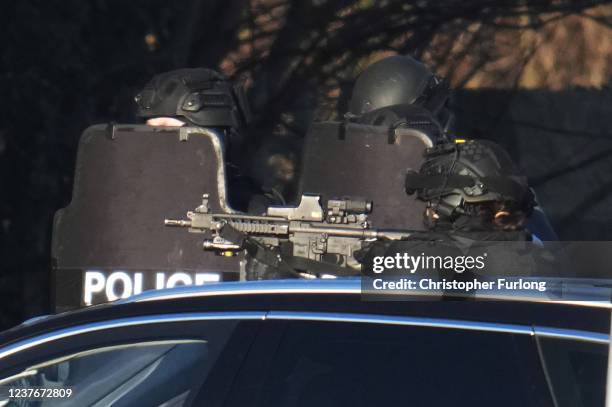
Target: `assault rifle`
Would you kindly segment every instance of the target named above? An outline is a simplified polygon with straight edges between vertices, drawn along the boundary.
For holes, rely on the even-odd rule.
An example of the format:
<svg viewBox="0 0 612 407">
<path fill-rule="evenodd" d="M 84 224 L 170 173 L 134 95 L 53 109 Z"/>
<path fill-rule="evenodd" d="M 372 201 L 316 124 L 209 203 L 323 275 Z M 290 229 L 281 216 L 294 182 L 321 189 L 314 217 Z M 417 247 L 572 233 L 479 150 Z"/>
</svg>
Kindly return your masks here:
<svg viewBox="0 0 612 407">
<path fill-rule="evenodd" d="M 354 259 L 353 253 L 362 248 L 365 242 L 377 240 L 404 240 L 411 237 L 411 231 L 374 229 L 369 226 L 368 215 L 372 209 L 372 202 L 363 200 L 341 199 L 329 199 L 324 209 L 317 195 L 302 195 L 299 206 L 270 206 L 265 215 L 257 216 L 243 214 L 221 213 L 211 213 L 208 206 L 209 195 L 205 194 L 201 205 L 194 210 L 187 212 L 187 220 L 165 219 L 165 226 L 186 227 L 193 233 L 207 233 L 212 237 L 203 242 L 203 249 L 217 251 L 218 253 L 230 255 L 244 249 L 247 242 L 255 243 L 260 247 L 268 249 L 275 253 L 284 243 L 291 242 L 292 258 L 311 260 L 310 265 L 317 261 L 359 271 L 362 265 Z"/>
</svg>

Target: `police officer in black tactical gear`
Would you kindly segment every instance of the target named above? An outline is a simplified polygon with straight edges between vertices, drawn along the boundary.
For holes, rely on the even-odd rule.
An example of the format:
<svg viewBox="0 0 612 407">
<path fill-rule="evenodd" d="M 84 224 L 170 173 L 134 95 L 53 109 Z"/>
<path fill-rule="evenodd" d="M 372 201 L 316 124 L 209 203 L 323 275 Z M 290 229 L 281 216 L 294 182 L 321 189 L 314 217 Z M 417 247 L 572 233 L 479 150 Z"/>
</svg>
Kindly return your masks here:
<svg viewBox="0 0 612 407">
<path fill-rule="evenodd" d="M 445 80 L 434 73 L 423 63 L 409 56 L 398 55 L 383 59 L 371 65 L 359 76 L 354 87 L 346 119 L 350 121 L 364 124 L 386 126 L 393 129 L 402 126 L 421 130 L 429 136 L 433 144 L 449 144 L 453 148 L 454 138 L 451 133 L 453 122 L 453 114 L 448 107 L 450 88 Z M 542 209 L 536 204 L 524 222 L 530 230 L 543 240 L 559 240 Z M 508 156 L 499 146 L 493 147 L 500 156 Z M 495 222 L 502 222 L 499 216 Z M 437 209 L 444 211 L 444 206 Z M 443 206 L 444 202 L 439 203 Z"/>
<path fill-rule="evenodd" d="M 241 85 L 232 83 L 226 76 L 214 70 L 201 68 L 179 69 L 159 74 L 153 77 L 135 97 L 138 116 L 145 119 L 148 125 L 165 127 L 196 126 L 215 129 L 221 136 L 225 149 L 229 189 L 229 201 L 235 209 L 246 210 L 252 197 L 261 194 L 260 187 L 250 178 L 242 175 L 235 161 L 251 114 L 244 89 Z"/>
<path fill-rule="evenodd" d="M 370 265 L 376 256 L 391 257 L 405 253 L 445 258 L 488 254 L 485 269 L 469 268 L 460 274 L 444 268 L 435 269 L 438 278 L 459 280 L 497 276 L 509 277 L 553 275 L 558 276 L 560 272 L 559 264 L 525 226 L 536 204 L 525 177 L 521 175 L 505 150 L 495 143 L 484 140 L 471 140 L 437 145 L 425 151 L 425 160 L 419 171 L 410 171 L 406 177 L 406 192 L 427 204 L 423 215 L 427 232 L 416 234 L 411 239 L 391 242 L 375 241 L 356 254 L 356 258 L 365 265 Z M 401 274 L 401 270 L 388 270 L 388 274 Z M 372 272 L 366 267 L 366 273 Z"/>
<path fill-rule="evenodd" d="M 138 107 L 137 116 L 147 119 L 148 125 L 175 126 L 189 125 L 220 129 L 227 138 L 226 143 L 230 143 L 239 137 L 239 132 L 248 123 L 250 116 L 250 111 L 242 86 L 234 85 L 225 75 L 210 69 L 197 68 L 174 70 L 154 76 L 135 98 Z"/>
<path fill-rule="evenodd" d="M 353 89 L 349 105 L 349 112 L 344 116 L 350 121 L 364 124 L 394 127 L 404 126 L 423 130 L 430 135 L 435 143 L 443 141 L 452 124 L 452 115 L 447 105 L 450 94 L 450 90 L 446 81 L 432 72 L 426 65 L 409 56 L 401 56 L 397 55 L 383 59 L 369 66 L 358 78 Z"/>
<path fill-rule="evenodd" d="M 418 172 L 412 171 L 406 175 L 406 191 L 410 194 L 416 193 L 418 199 L 427 203 L 424 218 L 425 223 L 429 230 L 449 230 L 461 232 L 488 232 L 493 234 L 486 240 L 505 240 L 504 233 L 522 231 L 535 205 L 534 197 L 525 177 L 521 175 L 505 150 L 495 143 L 485 140 L 472 140 L 438 145 L 426 150 L 424 163 Z"/>
</svg>

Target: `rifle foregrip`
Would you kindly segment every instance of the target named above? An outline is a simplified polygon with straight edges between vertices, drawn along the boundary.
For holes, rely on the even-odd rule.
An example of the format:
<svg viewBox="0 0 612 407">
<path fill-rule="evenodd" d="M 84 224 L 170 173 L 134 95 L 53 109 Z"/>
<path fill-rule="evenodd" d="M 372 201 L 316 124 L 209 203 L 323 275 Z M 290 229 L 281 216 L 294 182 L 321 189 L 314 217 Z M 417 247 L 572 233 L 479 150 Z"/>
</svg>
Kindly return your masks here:
<svg viewBox="0 0 612 407">
<path fill-rule="evenodd" d="M 278 235 L 283 235 L 288 233 L 288 229 L 287 225 L 282 224 L 264 223 L 259 223 L 255 222 L 235 220 L 233 219 L 227 223 L 235 229 L 243 233 L 265 234 Z"/>
</svg>

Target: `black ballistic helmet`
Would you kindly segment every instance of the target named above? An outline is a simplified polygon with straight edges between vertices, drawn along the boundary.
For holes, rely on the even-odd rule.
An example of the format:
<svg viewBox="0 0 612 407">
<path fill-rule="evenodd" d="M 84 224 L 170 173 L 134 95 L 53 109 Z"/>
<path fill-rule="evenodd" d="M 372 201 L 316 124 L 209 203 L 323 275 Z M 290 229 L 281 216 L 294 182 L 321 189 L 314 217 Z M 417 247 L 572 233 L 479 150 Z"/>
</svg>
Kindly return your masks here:
<svg viewBox="0 0 612 407">
<path fill-rule="evenodd" d="M 247 101 L 242 87 L 233 85 L 227 77 L 213 70 L 201 68 L 193 69 L 180 69 L 156 75 L 135 98 L 138 108 L 137 115 L 142 118 L 169 117 L 176 117 L 181 118 L 194 125 L 205 127 L 227 127 L 236 129 L 242 127 L 248 122 L 250 114 Z"/>
<path fill-rule="evenodd" d="M 450 93 L 447 83 L 428 69 L 424 64 L 409 56 L 393 56 L 381 60 L 373 64 L 363 71 L 356 81 L 349 105 L 349 115 L 357 117 L 381 109 L 404 105 L 411 105 L 420 106 L 426 109 L 434 115 L 438 113 L 446 103 Z"/>
<path fill-rule="evenodd" d="M 418 199 L 425 201 L 441 220 L 452 222 L 461 216 L 477 216 L 484 205 L 493 204 L 499 214 L 503 214 L 509 218 L 515 215 L 529 216 L 535 204 L 534 196 L 526 181 L 526 177 L 522 176 L 505 150 L 495 143 L 484 140 L 474 140 L 465 142 L 444 144 L 428 149 L 425 154 L 425 161 L 419 172 L 408 172 L 406 179 L 406 191 L 410 194 L 417 192 Z"/>
</svg>

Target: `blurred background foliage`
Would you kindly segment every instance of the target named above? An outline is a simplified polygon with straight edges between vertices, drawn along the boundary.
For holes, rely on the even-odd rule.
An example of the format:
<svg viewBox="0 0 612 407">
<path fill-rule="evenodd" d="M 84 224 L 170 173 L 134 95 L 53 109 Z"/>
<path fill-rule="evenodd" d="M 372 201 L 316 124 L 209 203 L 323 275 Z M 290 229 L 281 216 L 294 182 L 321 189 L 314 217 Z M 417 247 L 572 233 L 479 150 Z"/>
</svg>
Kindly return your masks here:
<svg viewBox="0 0 612 407">
<path fill-rule="evenodd" d="M 609 1 L 589 0 L 396 0 L 174 0 L 87 0 L 6 0 L 0 18 L 0 223 L 0 329 L 29 316 L 45 312 L 48 304 L 49 241 L 53 212 L 70 201 L 75 154 L 81 131 L 94 122 L 134 122 L 133 96 L 155 73 L 183 67 L 215 67 L 247 85 L 255 116 L 242 159 L 243 170 L 262 181 L 280 184 L 290 190 L 297 174 L 300 143 L 312 120 L 338 119 L 344 113 L 355 76 L 369 64 L 391 54 L 410 54 L 420 58 L 449 79 L 456 91 L 453 105 L 458 114 L 457 131 L 467 136 L 496 139 L 506 146 L 535 183 L 539 195 L 564 238 L 589 239 L 610 237 L 611 139 L 612 8 Z"/>
</svg>

